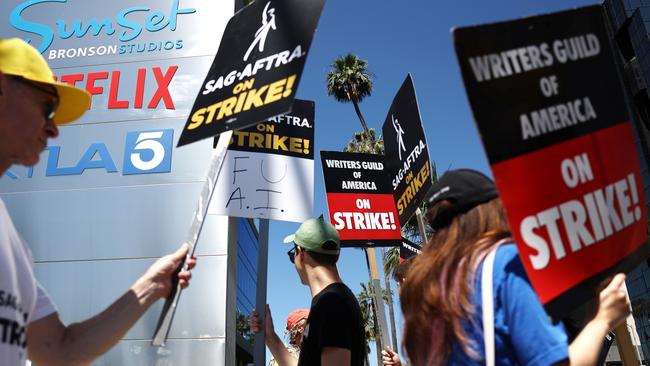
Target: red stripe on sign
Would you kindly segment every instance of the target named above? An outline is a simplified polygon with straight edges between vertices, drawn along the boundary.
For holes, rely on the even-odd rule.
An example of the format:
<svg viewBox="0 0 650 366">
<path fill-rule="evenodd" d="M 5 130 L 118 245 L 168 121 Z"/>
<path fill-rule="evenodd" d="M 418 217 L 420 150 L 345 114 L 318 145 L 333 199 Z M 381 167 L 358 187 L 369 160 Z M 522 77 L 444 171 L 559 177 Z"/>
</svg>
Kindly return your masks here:
<svg viewBox="0 0 650 366">
<path fill-rule="evenodd" d="M 395 204 L 392 194 L 333 193 L 327 193 L 327 199 L 330 215 L 330 220 L 339 232 L 340 240 L 401 240 L 401 231 Z"/>
<path fill-rule="evenodd" d="M 647 240 L 647 224 L 644 195 L 637 153 L 632 133 L 632 127 L 629 122 L 614 126 L 496 164 L 491 167 L 524 265 L 533 285 L 542 302 L 547 303 L 579 283 L 614 265 L 634 251 Z"/>
</svg>

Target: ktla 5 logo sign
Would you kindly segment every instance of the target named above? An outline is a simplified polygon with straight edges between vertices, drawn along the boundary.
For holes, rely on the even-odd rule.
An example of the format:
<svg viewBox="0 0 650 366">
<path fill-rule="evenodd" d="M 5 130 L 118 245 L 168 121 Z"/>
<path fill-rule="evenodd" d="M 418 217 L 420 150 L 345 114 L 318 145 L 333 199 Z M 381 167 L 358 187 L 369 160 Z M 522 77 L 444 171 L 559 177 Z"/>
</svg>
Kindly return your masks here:
<svg viewBox="0 0 650 366">
<path fill-rule="evenodd" d="M 131 132 L 127 134 L 125 148 L 123 171 L 123 175 L 153 173 L 163 173 L 171 171 L 171 164 L 173 137 L 173 129 L 165 129 L 167 130 L 143 132 Z"/>
<path fill-rule="evenodd" d="M 166 129 L 162 130 L 142 131 L 127 132 L 124 149 L 122 175 L 128 175 L 159 173 L 167 173 L 171 171 L 173 140 L 173 129 Z M 81 175 L 88 169 L 103 169 L 108 173 L 117 173 L 118 171 L 115 161 L 105 143 L 98 142 L 90 144 L 74 166 L 63 166 L 59 163 L 62 147 L 55 145 L 47 146 L 48 154 L 45 172 L 45 176 L 49 177 L 56 176 Z M 9 170 L 6 175 L 13 179 L 19 179 L 18 175 Z M 26 178 L 33 178 L 33 167 L 27 170 Z"/>
</svg>

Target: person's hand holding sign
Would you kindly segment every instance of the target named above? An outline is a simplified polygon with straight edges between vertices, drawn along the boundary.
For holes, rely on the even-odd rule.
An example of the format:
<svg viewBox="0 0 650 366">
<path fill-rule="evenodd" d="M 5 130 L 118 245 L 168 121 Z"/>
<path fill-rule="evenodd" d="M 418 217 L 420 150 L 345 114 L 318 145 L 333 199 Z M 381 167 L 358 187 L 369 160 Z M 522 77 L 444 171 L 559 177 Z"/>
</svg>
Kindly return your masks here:
<svg viewBox="0 0 650 366">
<path fill-rule="evenodd" d="M 595 316 L 584 328 L 576 338 L 570 345 L 569 349 L 570 361 L 570 365 L 594 365 L 597 361 L 599 352 L 602 342 L 594 342 L 594 339 L 604 339 L 605 335 L 623 322 L 630 313 L 630 304 L 626 294 L 622 287 L 625 280 L 625 274 L 619 273 L 608 283 L 605 289 L 600 292 L 598 310 Z"/>
<path fill-rule="evenodd" d="M 265 319 L 263 323 L 260 318 L 257 310 L 253 309 L 249 319 L 249 325 L 253 334 L 257 334 L 263 330 L 264 330 L 264 337 L 265 343 L 271 352 L 278 365 L 294 366 L 298 364 L 298 359 L 289 352 L 275 331 L 272 317 L 269 305 L 267 303 L 265 311 Z"/>
<path fill-rule="evenodd" d="M 29 357 L 36 364 L 90 364 L 100 355 L 110 350 L 128 331 L 152 304 L 161 298 L 169 297 L 177 281 L 181 287 L 188 287 L 191 276 L 190 270 L 196 265 L 196 258 L 187 259 L 187 267 L 177 273 L 178 268 L 183 264 L 190 248 L 186 243 L 175 252 L 162 257 L 155 261 L 127 292 L 102 312 L 89 319 L 68 325 L 63 323 L 56 312 L 31 323 L 27 331 L 27 340 L 30 344 Z"/>
<path fill-rule="evenodd" d="M 270 308 L 267 303 L 266 308 L 266 312 L 264 324 L 263 325 L 256 310 L 254 308 L 251 314 L 249 321 L 249 325 L 252 332 L 256 334 L 262 331 L 262 327 L 264 327 L 265 336 L 267 339 L 275 334 L 273 320 L 271 315 Z"/>
<path fill-rule="evenodd" d="M 625 280 L 625 275 L 619 273 L 611 280 L 605 289 L 600 292 L 599 306 L 598 311 L 593 321 L 602 322 L 605 327 L 612 329 L 621 324 L 627 317 L 630 313 L 630 304 L 626 294 L 622 287 Z"/>
<path fill-rule="evenodd" d="M 176 281 L 173 277 L 180 265 L 182 265 L 189 251 L 189 245 L 185 244 L 175 252 L 162 257 L 152 264 L 143 276 L 137 282 L 143 282 L 153 287 L 157 295 L 161 298 L 165 298 L 169 296 Z M 196 265 L 196 256 L 187 260 L 187 270 L 183 269 L 177 274 L 178 282 L 183 289 L 189 286 L 189 282 L 191 278 L 191 274 L 190 270 Z"/>
<path fill-rule="evenodd" d="M 382 365 L 385 366 L 400 366 L 404 365 L 401 362 L 399 355 L 388 346 L 383 350 L 381 351 L 382 355 Z"/>
</svg>

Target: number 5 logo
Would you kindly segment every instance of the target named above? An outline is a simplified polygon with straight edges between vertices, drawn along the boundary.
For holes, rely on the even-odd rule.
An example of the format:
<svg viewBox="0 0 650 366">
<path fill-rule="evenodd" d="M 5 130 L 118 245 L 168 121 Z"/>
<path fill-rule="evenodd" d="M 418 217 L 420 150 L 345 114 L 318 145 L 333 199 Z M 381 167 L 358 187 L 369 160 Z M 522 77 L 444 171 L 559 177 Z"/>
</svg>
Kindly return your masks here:
<svg viewBox="0 0 650 366">
<path fill-rule="evenodd" d="M 129 132 L 126 137 L 123 170 L 123 175 L 154 173 L 163 173 L 171 171 L 171 157 L 173 134 L 173 129 L 164 129 L 166 130 Z"/>
</svg>

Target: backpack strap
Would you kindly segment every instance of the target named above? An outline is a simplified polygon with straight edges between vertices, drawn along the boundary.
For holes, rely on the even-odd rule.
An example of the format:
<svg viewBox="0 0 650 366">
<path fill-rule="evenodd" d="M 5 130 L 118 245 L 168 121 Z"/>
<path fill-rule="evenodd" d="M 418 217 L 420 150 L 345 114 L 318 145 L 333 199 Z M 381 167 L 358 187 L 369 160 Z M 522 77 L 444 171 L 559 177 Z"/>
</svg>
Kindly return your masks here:
<svg viewBox="0 0 650 366">
<path fill-rule="evenodd" d="M 495 244 L 483 260 L 483 266 L 481 279 L 482 299 L 482 313 L 484 338 L 485 360 L 486 366 L 495 366 L 495 339 L 494 316 L 493 275 L 493 271 L 495 258 L 498 248 L 509 240 L 503 239 Z"/>
</svg>

